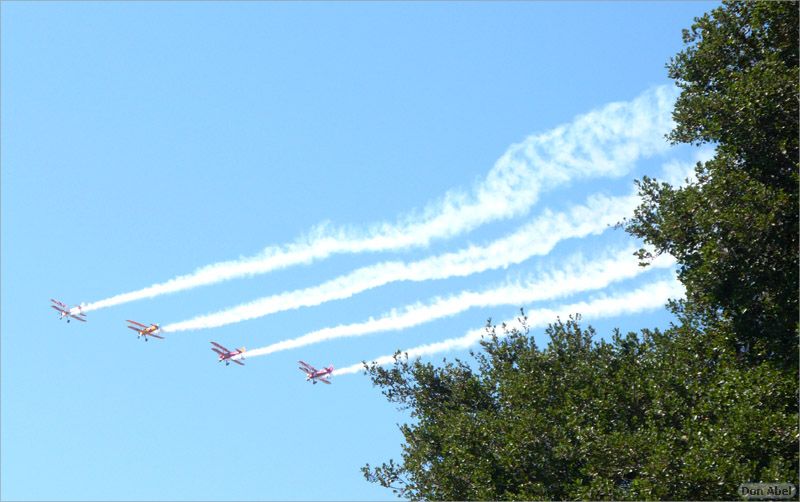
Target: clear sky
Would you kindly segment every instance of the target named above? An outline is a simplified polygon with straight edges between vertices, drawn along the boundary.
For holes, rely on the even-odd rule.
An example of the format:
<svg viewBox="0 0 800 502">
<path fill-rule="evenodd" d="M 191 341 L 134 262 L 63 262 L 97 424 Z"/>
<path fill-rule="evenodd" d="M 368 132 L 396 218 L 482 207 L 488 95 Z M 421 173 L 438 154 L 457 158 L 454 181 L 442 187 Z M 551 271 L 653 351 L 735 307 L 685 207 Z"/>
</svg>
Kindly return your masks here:
<svg viewBox="0 0 800 502">
<path fill-rule="evenodd" d="M 662 299 L 676 291 L 671 263 L 644 272 L 631 267 L 634 239 L 606 225 L 628 212 L 634 179 L 643 175 L 679 179 L 688 165 L 709 153 L 664 142 L 674 92 L 663 65 L 681 48 L 681 29 L 717 4 L 698 2 L 527 3 L 5 2 L 1 4 L 2 313 L 0 497 L 5 500 L 332 500 L 393 499 L 391 492 L 366 483 L 358 468 L 401 456 L 397 424 L 405 420 L 352 364 L 450 339 L 458 340 L 418 350 L 428 361 L 462 356 L 488 317 L 501 321 L 526 306 L 538 323 L 532 333 L 545 344 L 542 325 L 576 309 L 605 338 L 615 326 L 625 330 L 668 325 Z M 253 351 L 245 367 L 217 365 L 209 340 Z M 340 368 L 331 386 L 306 384 L 296 360 Z M 48 307 L 50 298 L 86 304 L 88 323 L 65 323 Z M 125 319 L 161 323 L 166 339 L 143 342 L 125 327 Z"/>
</svg>

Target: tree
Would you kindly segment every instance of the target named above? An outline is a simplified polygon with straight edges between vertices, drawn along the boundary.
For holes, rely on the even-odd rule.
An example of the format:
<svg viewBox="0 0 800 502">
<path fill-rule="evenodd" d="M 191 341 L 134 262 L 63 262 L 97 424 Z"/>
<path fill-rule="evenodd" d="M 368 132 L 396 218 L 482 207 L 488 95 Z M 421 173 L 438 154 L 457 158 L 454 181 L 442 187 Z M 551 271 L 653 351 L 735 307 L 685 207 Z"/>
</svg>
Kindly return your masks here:
<svg viewBox="0 0 800 502">
<path fill-rule="evenodd" d="M 739 364 L 735 353 L 723 346 L 712 346 L 692 328 L 674 328 L 666 332 L 643 330 L 640 335 L 615 332 L 610 342 L 594 342 L 593 328 L 583 329 L 577 318 L 551 325 L 546 331 L 551 340 L 543 350 L 525 333 L 516 331 L 500 334 L 491 325 L 473 365 L 457 360 L 439 367 L 409 360 L 398 353 L 391 369 L 370 365 L 367 372 L 389 400 L 410 411 L 414 423 L 401 426 L 405 441 L 400 464 L 391 461 L 375 468 L 363 467 L 367 479 L 395 490 L 398 495 L 414 499 L 450 500 L 617 499 L 734 499 L 739 483 L 750 481 L 796 481 L 797 457 L 796 385 L 792 375 L 765 364 L 754 368 Z"/>
<path fill-rule="evenodd" d="M 646 330 L 596 342 L 592 328 L 582 328 L 577 318 L 551 325 L 546 332 L 551 341 L 541 350 L 524 331 L 499 332 L 491 325 L 472 364 L 457 360 L 437 368 L 396 354 L 393 368 L 366 365 L 367 372 L 388 400 L 409 411 L 413 422 L 400 427 L 405 439 L 401 462 L 362 468 L 366 478 L 413 499 L 734 499 L 740 482 L 798 482 L 798 182 L 798 11 L 796 3 L 727 1 L 684 31 L 685 48 L 667 66 L 682 92 L 675 106 L 672 142 L 715 143 L 716 157 L 695 167 L 696 180 L 678 188 L 647 177 L 638 182 L 643 201 L 624 228 L 650 245 L 638 253 L 644 266 L 657 254 L 668 252 L 677 258 L 687 300 L 669 304 L 679 322 L 666 331 Z"/>
<path fill-rule="evenodd" d="M 716 157 L 696 167 L 697 181 L 679 189 L 646 177 L 638 183 L 643 202 L 625 228 L 652 246 L 655 251 L 639 250 L 644 264 L 655 254 L 667 252 L 676 257 L 680 265 L 679 276 L 687 291 L 687 309 L 697 312 L 708 324 L 730 323 L 733 344 L 752 361 L 773 360 L 797 369 L 798 287 L 798 106 L 798 15 L 797 3 L 731 1 L 701 17 L 682 35 L 687 47 L 669 62 L 669 74 L 682 90 L 673 114 L 677 125 L 669 137 L 675 142 L 717 144 Z"/>
</svg>

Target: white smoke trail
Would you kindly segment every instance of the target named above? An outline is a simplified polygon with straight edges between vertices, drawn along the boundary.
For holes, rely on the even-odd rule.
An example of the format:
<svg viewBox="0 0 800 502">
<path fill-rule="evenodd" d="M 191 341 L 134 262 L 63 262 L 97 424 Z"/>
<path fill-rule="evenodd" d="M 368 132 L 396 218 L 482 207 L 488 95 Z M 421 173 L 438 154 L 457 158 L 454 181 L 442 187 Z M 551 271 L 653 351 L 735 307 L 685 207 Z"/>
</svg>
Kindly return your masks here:
<svg viewBox="0 0 800 502">
<path fill-rule="evenodd" d="M 409 263 L 398 261 L 385 262 L 361 268 L 317 286 L 270 296 L 221 311 L 165 326 L 162 330 L 169 332 L 213 328 L 261 317 L 282 311 L 317 305 L 330 301 L 347 298 L 367 290 L 398 281 L 422 281 L 469 275 L 488 270 L 502 268 L 525 261 L 532 256 L 548 254 L 559 241 L 569 238 L 578 238 L 603 232 L 608 226 L 621 220 L 632 212 L 638 201 L 638 197 L 630 195 L 619 197 L 591 196 L 585 205 L 572 207 L 568 212 L 554 213 L 549 210 L 544 211 L 538 218 L 522 227 L 512 234 L 483 247 L 475 246 Z"/>
<path fill-rule="evenodd" d="M 587 302 L 580 302 L 561 306 L 554 309 L 539 309 L 526 311 L 529 327 L 542 327 L 555 321 L 558 316 L 565 317 L 570 314 L 579 313 L 585 318 L 601 318 L 632 314 L 663 307 L 669 298 L 680 298 L 685 294 L 682 286 L 676 279 L 655 282 L 627 293 L 606 297 Z M 463 336 L 420 346 L 404 351 L 411 358 L 431 355 L 437 353 L 468 348 L 477 343 L 486 332 L 482 329 L 476 329 L 468 332 Z M 363 363 L 358 363 L 333 371 L 334 376 L 353 374 L 363 370 Z M 394 359 L 393 355 L 385 355 L 372 360 L 379 365 L 393 364 Z M 517 326 L 517 320 L 511 320 L 506 323 L 511 327 Z"/>
<path fill-rule="evenodd" d="M 716 155 L 716 148 L 705 146 L 694 152 L 692 161 L 682 161 L 675 159 L 671 159 L 663 164 L 661 179 L 676 188 L 683 187 L 690 183 L 696 182 L 695 166 L 699 162 L 705 163 Z"/>
<path fill-rule="evenodd" d="M 376 319 L 372 318 L 363 322 L 329 327 L 246 352 L 249 358 L 266 355 L 340 338 L 362 336 L 379 332 L 402 330 L 463 312 L 472 308 L 505 305 L 515 305 L 559 298 L 575 293 L 605 288 L 611 283 L 628 279 L 651 269 L 671 267 L 676 262 L 672 256 L 664 254 L 655 259 L 649 268 L 642 268 L 633 256 L 634 248 L 606 252 L 606 258 L 588 262 L 580 255 L 573 257 L 567 266 L 559 270 L 552 270 L 535 281 L 529 280 L 524 283 L 507 284 L 479 292 L 467 291 L 445 298 L 437 298 L 427 304 L 419 303 L 407 306 L 399 311 L 394 309 Z"/>
<path fill-rule="evenodd" d="M 638 159 L 665 152 L 670 146 L 663 137 L 673 126 L 671 111 L 677 95 L 677 87 L 659 86 L 646 91 L 632 101 L 613 103 L 575 118 L 572 122 L 540 134 L 533 135 L 512 146 L 500 157 L 484 179 L 477 183 L 471 192 L 451 190 L 440 200 L 419 211 L 407 214 L 394 223 L 383 222 L 363 231 L 344 228 L 332 229 L 326 226 L 318 226 L 306 237 L 288 245 L 268 247 L 256 256 L 212 264 L 185 275 L 141 289 L 87 304 L 83 307 L 86 312 L 232 279 L 260 274 L 300 264 L 308 264 L 335 254 L 386 251 L 425 246 L 435 239 L 448 238 L 468 232 L 488 222 L 523 215 L 537 202 L 540 192 L 574 180 L 596 177 L 620 176 L 630 171 Z"/>
</svg>

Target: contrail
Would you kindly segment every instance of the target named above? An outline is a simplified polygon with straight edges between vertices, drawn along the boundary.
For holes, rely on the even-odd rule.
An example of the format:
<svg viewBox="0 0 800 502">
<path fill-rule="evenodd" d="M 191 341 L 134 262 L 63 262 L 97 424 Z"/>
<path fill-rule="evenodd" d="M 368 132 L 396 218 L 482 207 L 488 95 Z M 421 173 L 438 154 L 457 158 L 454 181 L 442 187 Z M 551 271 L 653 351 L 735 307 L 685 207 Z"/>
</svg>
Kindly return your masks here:
<svg viewBox="0 0 800 502">
<path fill-rule="evenodd" d="M 580 302 L 561 306 L 554 309 L 539 309 L 526 311 L 529 327 L 542 327 L 554 322 L 558 316 L 564 317 L 570 314 L 579 313 L 585 318 L 600 318 L 631 314 L 663 307 L 668 299 L 681 297 L 685 294 L 682 286 L 676 279 L 652 283 L 627 293 L 602 298 L 588 302 Z M 411 358 L 430 355 L 437 353 L 467 348 L 477 343 L 486 333 L 484 329 L 476 329 L 468 332 L 463 336 L 420 346 L 404 351 Z M 333 371 L 334 376 L 356 373 L 364 369 L 363 363 L 358 363 Z M 379 365 L 393 364 L 394 355 L 385 355 L 372 360 Z M 518 324 L 516 320 L 511 320 L 506 323 L 512 327 Z"/>
<path fill-rule="evenodd" d="M 472 308 L 505 305 L 515 305 L 559 298 L 576 293 L 605 288 L 612 283 L 632 278 L 650 269 L 671 267 L 676 262 L 672 256 L 665 254 L 661 255 L 647 268 L 641 267 L 633 256 L 634 247 L 605 253 L 608 258 L 588 262 L 580 255 L 574 256 L 566 267 L 548 272 L 536 281 L 529 280 L 524 283 L 507 284 L 478 292 L 468 290 L 445 298 L 436 298 L 426 304 L 417 303 L 398 310 L 394 309 L 376 319 L 371 318 L 367 321 L 320 329 L 292 339 L 283 340 L 264 347 L 247 351 L 247 358 L 267 355 L 344 337 L 357 337 L 379 332 L 398 331 L 461 313 Z"/>
<path fill-rule="evenodd" d="M 282 311 L 318 305 L 329 301 L 347 298 L 364 291 L 398 281 L 423 281 L 463 276 L 520 263 L 535 255 L 544 255 L 550 252 L 559 241 L 570 238 L 579 238 L 603 232 L 611 225 L 630 215 L 639 200 L 635 195 L 614 197 L 591 196 L 585 205 L 575 206 L 568 211 L 557 213 L 546 210 L 536 219 L 509 235 L 484 247 L 472 246 L 461 250 L 427 258 L 414 262 L 392 261 L 364 267 L 314 287 L 277 294 L 214 313 L 175 323 L 163 327 L 163 332 L 172 332 L 213 328 L 261 317 Z"/>
<path fill-rule="evenodd" d="M 695 165 L 699 162 L 705 163 L 716 155 L 716 147 L 704 146 L 693 153 L 693 161 L 682 161 L 675 159 L 670 159 L 663 164 L 661 179 L 676 188 L 685 186 L 688 183 L 696 181 Z"/>
<path fill-rule="evenodd" d="M 309 234 L 288 245 L 266 247 L 259 255 L 211 264 L 161 283 L 83 305 L 86 312 L 238 278 L 256 275 L 301 264 L 308 264 L 335 254 L 388 251 L 427 246 L 434 240 L 455 237 L 492 221 L 524 215 L 537 202 L 540 192 L 579 179 L 620 176 L 630 171 L 638 159 L 665 152 L 671 147 L 663 137 L 673 126 L 671 113 L 678 91 L 675 86 L 659 86 L 647 90 L 631 101 L 611 103 L 546 132 L 533 135 L 510 147 L 496 162 L 485 178 L 475 183 L 471 191 L 452 190 L 422 210 L 406 214 L 393 223 L 383 222 L 364 230 L 323 225 L 313 228 Z"/>
</svg>

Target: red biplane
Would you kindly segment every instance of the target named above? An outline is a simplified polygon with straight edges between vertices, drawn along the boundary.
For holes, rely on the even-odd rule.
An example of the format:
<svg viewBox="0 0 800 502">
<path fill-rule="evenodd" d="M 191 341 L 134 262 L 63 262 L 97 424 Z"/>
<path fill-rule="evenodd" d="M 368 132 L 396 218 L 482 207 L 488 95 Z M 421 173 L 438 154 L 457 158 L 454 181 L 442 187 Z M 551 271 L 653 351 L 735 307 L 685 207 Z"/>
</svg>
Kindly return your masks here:
<svg viewBox="0 0 800 502">
<path fill-rule="evenodd" d="M 298 361 L 301 366 L 298 368 L 306 374 L 306 381 L 310 381 L 314 384 L 316 384 L 318 380 L 327 384 L 332 384 L 326 377 L 330 377 L 334 370 L 333 365 L 321 370 L 318 370 L 302 360 Z"/>
<path fill-rule="evenodd" d="M 127 326 L 128 328 L 133 330 L 137 332 L 138 334 L 137 338 L 144 337 L 145 341 L 147 341 L 149 337 L 153 337 L 161 339 L 165 338 L 156 334 L 159 329 L 159 324 L 155 323 L 148 326 L 138 322 L 130 320 L 126 321 L 132 325 Z"/>
<path fill-rule="evenodd" d="M 232 351 L 213 341 L 209 342 L 216 347 L 210 349 L 219 355 L 218 362 L 225 362 L 226 366 L 230 364 L 231 361 L 242 366 L 245 364 L 240 360 L 244 358 L 244 354 L 247 348 L 243 347 Z"/>
<path fill-rule="evenodd" d="M 62 319 L 66 318 L 67 322 L 70 322 L 70 319 L 75 319 L 84 322 L 86 322 L 85 314 L 82 311 L 81 305 L 70 308 L 66 304 L 54 299 L 49 300 L 54 304 L 50 306 L 59 312 L 59 319 Z"/>
</svg>

